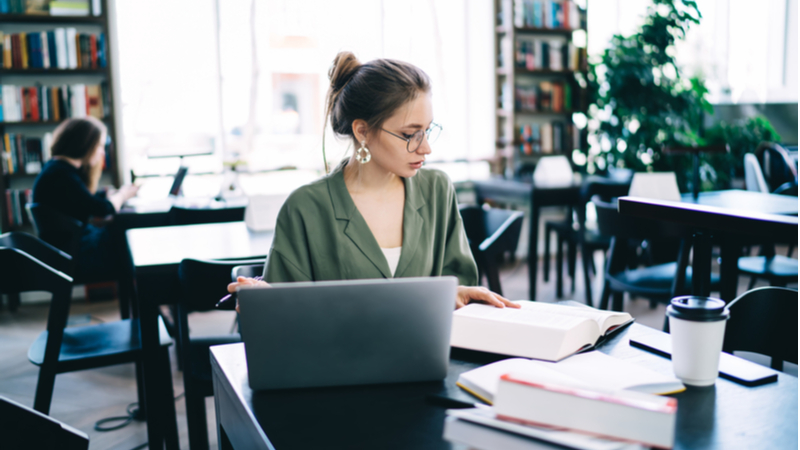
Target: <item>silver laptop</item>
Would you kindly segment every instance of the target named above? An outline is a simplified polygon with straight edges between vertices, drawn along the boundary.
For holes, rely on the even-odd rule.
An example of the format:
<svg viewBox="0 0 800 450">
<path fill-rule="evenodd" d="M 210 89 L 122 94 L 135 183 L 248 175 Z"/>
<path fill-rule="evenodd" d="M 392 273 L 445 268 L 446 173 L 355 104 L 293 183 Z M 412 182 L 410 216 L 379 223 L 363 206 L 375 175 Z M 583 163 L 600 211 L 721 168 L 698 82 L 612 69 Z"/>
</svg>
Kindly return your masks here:
<svg viewBox="0 0 800 450">
<path fill-rule="evenodd" d="M 372 384 L 440 380 L 447 376 L 451 324 L 458 280 L 454 277 L 428 277 L 274 284 L 270 287 L 248 287 L 239 289 L 240 330 L 245 347 L 250 387 L 255 390 Z"/>
</svg>

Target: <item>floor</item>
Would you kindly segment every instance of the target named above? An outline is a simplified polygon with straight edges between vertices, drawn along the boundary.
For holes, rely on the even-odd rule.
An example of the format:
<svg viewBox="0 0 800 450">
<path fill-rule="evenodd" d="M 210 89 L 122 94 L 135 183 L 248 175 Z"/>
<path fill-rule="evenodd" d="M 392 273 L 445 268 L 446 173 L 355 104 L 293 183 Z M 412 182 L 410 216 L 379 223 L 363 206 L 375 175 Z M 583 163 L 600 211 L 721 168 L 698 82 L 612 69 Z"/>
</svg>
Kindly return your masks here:
<svg viewBox="0 0 800 450">
<path fill-rule="evenodd" d="M 136 401 L 136 389 L 133 364 L 64 374 L 57 376 L 51 412 L 51 416 L 87 433 L 90 438 L 90 449 L 136 449 L 147 443 L 146 426 L 143 422 L 133 422 L 117 431 L 99 432 L 93 428 L 96 421 L 109 417 L 124 416 L 130 403 Z M 6 310 L 0 310 L 0 394 L 25 405 L 32 405 L 39 369 L 27 360 L 27 347 L 45 327 L 48 304 L 44 302 L 22 303 L 18 311 L 13 314 Z M 119 319 L 117 301 L 89 302 L 75 299 L 71 311 L 73 326 Z M 528 298 L 527 265 L 522 259 L 506 264 L 501 273 L 501 282 L 506 297 L 512 299 Z M 235 316 L 229 312 L 216 311 L 211 313 L 196 314 L 191 317 L 193 333 L 206 334 L 218 334 L 230 331 Z M 660 304 L 652 310 L 648 301 L 626 299 L 625 310 L 633 315 L 638 323 L 661 329 L 666 308 Z M 181 448 L 188 448 L 188 442 L 182 374 L 177 368 L 173 349 L 173 382 L 176 399 Z M 539 301 L 555 301 L 554 271 L 549 283 L 545 283 L 539 270 Z M 217 447 L 213 398 L 209 397 L 206 401 L 211 449 Z M 567 298 L 583 301 L 585 292 L 579 271 L 575 292 L 569 294 L 569 285 L 565 283 Z M 595 278 L 593 289 L 596 302 L 601 290 L 600 280 Z M 740 292 L 745 291 L 747 279 L 741 278 Z M 797 366 L 786 371 L 797 375 Z M 602 261 L 598 259 L 597 264 L 602 268 Z"/>
</svg>

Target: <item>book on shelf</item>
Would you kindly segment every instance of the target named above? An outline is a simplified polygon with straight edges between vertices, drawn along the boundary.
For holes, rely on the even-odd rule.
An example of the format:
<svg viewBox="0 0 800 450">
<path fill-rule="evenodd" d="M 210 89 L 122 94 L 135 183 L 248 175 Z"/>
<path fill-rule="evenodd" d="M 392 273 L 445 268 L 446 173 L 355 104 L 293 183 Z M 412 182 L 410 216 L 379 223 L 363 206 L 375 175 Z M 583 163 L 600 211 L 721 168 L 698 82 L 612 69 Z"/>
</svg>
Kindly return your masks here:
<svg viewBox="0 0 800 450">
<path fill-rule="evenodd" d="M 98 85 L 77 84 L 54 86 L 26 86 L 4 85 L 0 88 L 0 99 L 3 109 L 3 121 L 8 122 L 26 121 L 31 122 L 58 122 L 67 118 L 92 116 L 101 119 L 105 117 L 110 110 L 110 96 L 108 83 L 104 81 Z"/>
<path fill-rule="evenodd" d="M 537 83 L 516 84 L 515 89 L 515 107 L 517 111 L 522 113 L 529 112 L 533 113 L 538 112 L 548 112 L 559 113 L 571 111 L 575 109 L 574 100 L 572 93 L 572 84 L 567 81 L 560 80 L 556 81 L 541 81 Z"/>
<path fill-rule="evenodd" d="M 460 374 L 456 385 L 489 404 L 493 404 L 501 376 L 511 373 L 518 374 L 529 374 L 543 381 L 559 383 L 568 381 L 571 385 L 584 387 L 590 389 L 599 387 L 608 390 L 617 390 L 624 389 L 651 394 L 663 395 L 684 391 L 685 387 L 678 379 L 671 375 L 664 375 L 630 361 L 624 360 L 595 351 L 573 355 L 559 362 L 550 362 L 520 358 L 510 358 L 486 365 Z"/>
<path fill-rule="evenodd" d="M 515 26 L 519 28 L 532 28 L 561 29 L 572 30 L 581 28 L 582 24 L 580 10 L 575 2 L 570 0 L 515 0 L 514 4 L 515 12 Z"/>
<path fill-rule="evenodd" d="M 451 331 L 451 346 L 456 347 L 500 354 L 553 361 L 558 361 L 578 352 L 594 347 L 623 326 L 634 321 L 628 313 L 601 311 L 593 308 L 570 306 L 520 300 L 515 302 L 522 308 L 498 308 L 481 304 L 470 304 L 455 311 Z"/>
<path fill-rule="evenodd" d="M 12 226 L 30 225 L 30 222 L 25 211 L 25 204 L 32 202 L 32 193 L 31 189 L 7 189 L 5 192 L 6 210 L 8 223 Z"/>
<path fill-rule="evenodd" d="M 527 425 L 498 419 L 491 408 L 484 408 L 454 409 L 448 410 L 444 428 L 443 437 L 447 440 L 468 445 L 470 448 L 489 449 L 518 450 L 550 449 L 554 447 L 547 443 L 554 443 L 567 448 L 587 450 L 645 450 L 642 445 L 588 435 L 570 431 L 538 426 Z"/>
<path fill-rule="evenodd" d="M 42 137 L 34 137 L 16 133 L 4 133 L 0 142 L 0 152 L 2 164 L 2 175 L 25 174 L 36 174 L 40 172 L 45 162 L 49 160 L 51 156 L 50 151 L 52 140 L 52 133 L 47 133 Z"/>
<path fill-rule="evenodd" d="M 105 35 L 101 33 L 78 33 L 75 28 L 59 28 L 35 32 L 6 34 L 2 36 L 3 58 L 2 63 L 4 69 L 94 69 L 107 67 L 106 56 L 107 52 Z"/>
<path fill-rule="evenodd" d="M 501 376 L 493 408 L 497 418 L 501 420 L 539 426 L 555 427 L 586 434 L 633 442 L 659 448 L 673 448 L 678 404 L 676 399 L 627 390 L 605 389 L 572 383 L 567 380 L 555 380 L 530 374 L 511 373 Z"/>
<path fill-rule="evenodd" d="M 586 49 L 575 46 L 572 42 L 566 42 L 562 40 L 534 38 L 527 36 L 517 36 L 515 41 L 514 62 L 515 67 L 531 71 L 573 71 L 586 70 Z"/>
<path fill-rule="evenodd" d="M 90 15 L 90 5 L 89 0 L 56 0 L 50 2 L 49 13 L 53 16 L 86 16 Z"/>
</svg>

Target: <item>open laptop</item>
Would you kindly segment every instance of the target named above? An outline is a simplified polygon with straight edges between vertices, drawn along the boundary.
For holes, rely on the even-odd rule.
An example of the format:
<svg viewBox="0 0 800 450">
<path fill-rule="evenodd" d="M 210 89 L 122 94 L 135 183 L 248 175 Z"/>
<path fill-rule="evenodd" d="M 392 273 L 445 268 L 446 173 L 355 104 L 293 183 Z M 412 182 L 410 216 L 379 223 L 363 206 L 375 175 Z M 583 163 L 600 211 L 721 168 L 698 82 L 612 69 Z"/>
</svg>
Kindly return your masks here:
<svg viewBox="0 0 800 450">
<path fill-rule="evenodd" d="M 440 380 L 446 378 L 449 359 L 451 321 L 454 308 L 457 284 L 456 277 L 413 278 L 358 280 L 274 284 L 270 287 L 244 287 L 239 289 L 240 330 L 245 347 L 250 387 L 255 390 L 372 384 Z"/>
<path fill-rule="evenodd" d="M 137 212 L 164 211 L 168 210 L 174 204 L 175 200 L 181 193 L 182 185 L 188 171 L 188 167 L 181 166 L 175 175 L 167 196 L 160 198 L 154 198 L 134 197 L 126 201 L 124 207 L 128 210 L 133 210 Z"/>
</svg>

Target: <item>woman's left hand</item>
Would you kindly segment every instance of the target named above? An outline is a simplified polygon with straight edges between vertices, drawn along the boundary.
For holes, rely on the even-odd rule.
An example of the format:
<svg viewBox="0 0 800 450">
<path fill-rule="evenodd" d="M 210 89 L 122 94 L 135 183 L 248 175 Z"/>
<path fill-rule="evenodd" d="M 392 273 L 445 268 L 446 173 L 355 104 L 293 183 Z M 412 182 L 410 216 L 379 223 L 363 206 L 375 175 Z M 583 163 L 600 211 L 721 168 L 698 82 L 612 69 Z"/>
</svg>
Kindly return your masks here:
<svg viewBox="0 0 800 450">
<path fill-rule="evenodd" d="M 472 302 L 484 303 L 495 306 L 499 308 L 503 308 L 507 306 L 513 308 L 520 308 L 520 305 L 514 303 L 498 294 L 492 292 L 488 289 L 483 287 L 476 287 L 458 286 L 456 300 L 456 310 Z"/>
</svg>

